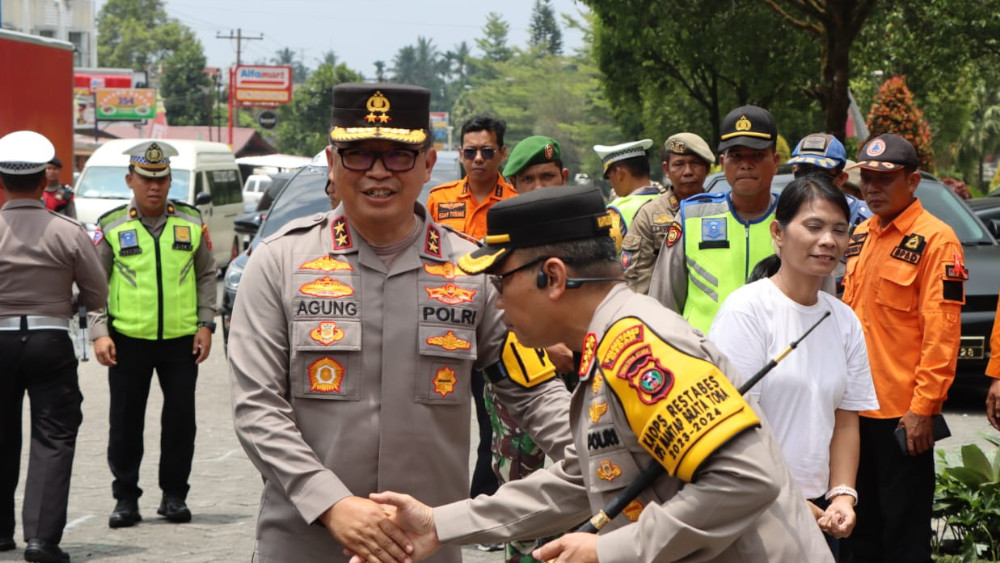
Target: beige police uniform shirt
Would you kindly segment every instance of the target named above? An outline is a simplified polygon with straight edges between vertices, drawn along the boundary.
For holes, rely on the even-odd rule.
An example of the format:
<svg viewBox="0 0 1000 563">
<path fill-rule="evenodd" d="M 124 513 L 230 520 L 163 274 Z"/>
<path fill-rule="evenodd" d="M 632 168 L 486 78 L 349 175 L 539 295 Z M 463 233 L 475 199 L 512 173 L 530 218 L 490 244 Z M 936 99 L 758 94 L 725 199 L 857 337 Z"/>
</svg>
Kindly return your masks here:
<svg viewBox="0 0 1000 563">
<path fill-rule="evenodd" d="M 197 300 L 198 306 L 197 316 L 199 322 L 212 322 L 216 313 L 217 291 L 217 276 L 218 268 L 207 236 L 203 236 L 199 245 L 194 252 L 194 267 L 196 275 Z M 133 198 L 128 205 L 129 211 L 135 211 L 135 219 L 139 221 L 154 238 L 158 238 L 166 224 L 168 210 L 158 216 L 144 216 Z M 106 280 L 111 276 L 116 257 L 110 243 L 99 234 L 96 246 L 99 262 L 103 266 Z M 88 315 L 92 340 L 109 335 L 106 302 L 103 308 Z"/>
<path fill-rule="evenodd" d="M 833 562 L 832 556 L 803 496 L 790 475 L 777 442 L 768 429 L 752 427 L 724 444 L 702 463 L 690 484 L 665 474 L 602 530 L 596 544 L 600 563 L 627 562 L 705 561 L 723 563 L 774 563 Z M 463 544 L 547 535 L 571 528 L 600 510 L 655 460 L 639 444 L 626 419 L 621 405 L 595 375 L 582 381 L 574 392 L 571 408 L 574 448 L 566 459 L 527 478 L 504 485 L 494 496 L 462 501 L 434 509 L 438 536 L 442 541 Z M 622 285 L 609 292 L 592 319 L 589 329 L 599 339 L 618 318 L 637 317 L 681 352 L 711 361 L 727 373 L 735 370 L 722 354 L 678 315 L 658 305 L 652 298 L 635 294 Z M 751 399 L 747 402 L 759 413 L 759 408 Z"/>
<path fill-rule="evenodd" d="M 417 206 L 420 236 L 387 267 L 351 225 L 342 208 L 295 221 L 261 243 L 251 255 L 236 300 L 229 342 L 235 425 L 241 444 L 266 481 L 257 526 L 254 562 L 343 561 L 342 548 L 316 519 L 340 499 L 386 490 L 405 492 L 432 506 L 468 497 L 471 412 L 471 368 L 482 369 L 498 361 L 507 330 L 493 304 L 497 294 L 484 276 L 466 276 L 454 265 L 458 257 L 474 249 L 474 245 L 428 220 L 423 206 Z M 556 377 L 529 390 L 504 379 L 494 388 L 518 421 L 549 455 L 562 452 L 573 442 L 567 422 L 570 395 Z M 451 547 L 436 554 L 434 561 L 460 562 L 460 549 Z"/>
<path fill-rule="evenodd" d="M 644 294 L 648 292 L 651 277 L 664 239 L 671 223 L 679 208 L 679 201 L 671 187 L 662 195 L 647 202 L 640 207 L 632 221 L 632 225 L 622 242 L 622 262 L 625 269 L 624 276 L 629 288 L 638 293 Z"/>
<path fill-rule="evenodd" d="M 80 223 L 63 215 L 47 210 L 41 201 L 30 199 L 14 199 L 6 202 L 0 211 L 0 318 L 30 315 L 69 318 L 75 315 L 72 286 L 75 281 L 79 290 L 79 302 L 89 309 L 104 307 L 107 301 L 108 289 L 107 278 L 99 263 L 91 240 Z"/>
</svg>

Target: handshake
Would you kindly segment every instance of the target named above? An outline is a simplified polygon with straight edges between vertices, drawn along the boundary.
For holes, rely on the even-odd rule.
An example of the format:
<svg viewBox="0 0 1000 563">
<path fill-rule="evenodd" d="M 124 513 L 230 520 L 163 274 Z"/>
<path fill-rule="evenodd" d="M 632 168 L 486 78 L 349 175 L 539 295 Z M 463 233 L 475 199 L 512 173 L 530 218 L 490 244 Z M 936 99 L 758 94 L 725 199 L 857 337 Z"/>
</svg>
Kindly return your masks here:
<svg viewBox="0 0 1000 563">
<path fill-rule="evenodd" d="M 442 545 L 437 533 L 433 508 L 408 495 L 392 492 L 372 493 L 369 499 L 358 497 L 347 497 L 337 502 L 320 516 L 319 520 L 339 543 L 345 547 L 344 554 L 351 556 L 350 563 L 410 563 L 424 559 L 435 553 Z M 597 563 L 596 545 L 597 535 L 588 533 L 570 533 L 546 544 L 533 552 L 532 557 L 544 561 Z"/>
</svg>

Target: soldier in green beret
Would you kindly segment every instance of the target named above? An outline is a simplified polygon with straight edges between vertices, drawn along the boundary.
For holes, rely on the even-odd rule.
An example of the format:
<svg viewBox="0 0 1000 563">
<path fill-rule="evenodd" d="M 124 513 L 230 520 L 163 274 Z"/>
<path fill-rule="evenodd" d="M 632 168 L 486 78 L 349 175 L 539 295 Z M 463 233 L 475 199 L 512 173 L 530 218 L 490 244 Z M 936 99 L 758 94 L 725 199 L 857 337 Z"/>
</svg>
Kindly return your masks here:
<svg viewBox="0 0 1000 563">
<path fill-rule="evenodd" d="M 554 139 L 546 136 L 531 136 L 521 141 L 511 153 L 502 174 L 508 178 L 519 194 L 524 194 L 542 187 L 561 185 L 565 185 L 570 171 L 562 165 L 560 143 Z"/>
</svg>

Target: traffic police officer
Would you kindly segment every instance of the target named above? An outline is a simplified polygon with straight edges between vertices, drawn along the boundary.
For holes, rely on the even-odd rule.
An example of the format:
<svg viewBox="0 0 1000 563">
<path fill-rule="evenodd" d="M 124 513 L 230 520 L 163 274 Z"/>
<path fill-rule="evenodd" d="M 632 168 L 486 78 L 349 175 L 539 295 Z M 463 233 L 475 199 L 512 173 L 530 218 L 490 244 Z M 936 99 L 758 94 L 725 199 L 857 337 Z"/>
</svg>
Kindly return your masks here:
<svg viewBox="0 0 1000 563">
<path fill-rule="evenodd" d="M 659 463 L 667 471 L 603 528 L 601 534 L 569 533 L 533 553 L 541 560 L 620 562 L 685 561 L 764 563 L 831 562 L 832 557 L 770 431 L 760 427 L 754 399 L 743 399 L 724 374 L 735 369 L 709 341 L 674 313 L 625 288 L 609 231 L 612 224 L 599 189 L 573 186 L 544 189 L 499 204 L 489 211 L 487 246 L 459 259 L 459 267 L 470 273 L 489 272 L 503 289 L 499 306 L 520 340 L 534 347 L 569 341 L 582 353 L 580 385 L 575 389 L 570 414 L 575 447 L 567 458 L 525 480 L 505 484 L 492 496 L 460 501 L 432 510 L 401 494 L 376 494 L 372 500 L 399 505 L 400 524 L 415 537 L 415 560 L 443 541 L 458 544 L 567 530 L 603 508 L 648 466 Z"/>
<path fill-rule="evenodd" d="M 46 177 L 46 185 L 43 195 L 45 205 L 47 209 L 61 213 L 72 218 L 76 218 L 74 195 L 72 187 L 61 183 L 59 176 L 62 167 L 62 163 L 57 157 L 53 157 L 46 167 L 45 173 Z"/>
<path fill-rule="evenodd" d="M 655 263 L 664 239 L 682 200 L 704 191 L 704 182 L 710 167 L 715 162 L 715 157 L 708 145 L 701 137 L 693 133 L 683 132 L 672 136 L 665 141 L 662 164 L 663 172 L 671 182 L 665 193 L 648 201 L 640 207 L 632 221 L 632 225 L 622 242 L 622 263 L 625 268 L 625 279 L 630 288 L 638 293 L 646 293 Z"/>
<path fill-rule="evenodd" d="M 79 290 L 79 302 L 91 310 L 105 306 L 109 289 L 92 244 L 83 227 L 74 220 L 45 209 L 41 199 L 45 183 L 45 166 L 54 154 L 54 146 L 42 135 L 29 131 L 17 131 L 0 139 L 0 176 L 7 201 L 0 211 L 0 504 L 0 552 L 14 549 L 14 497 L 19 475 L 23 395 L 27 391 L 31 405 L 31 447 L 22 512 L 26 561 L 68 562 L 71 558 L 58 547 L 66 523 L 67 505 L 77 432 L 82 419 L 82 401 L 77 374 L 77 361 L 69 334 L 70 320 L 75 310 L 71 288 L 75 281 Z"/>
<path fill-rule="evenodd" d="M 468 498 L 472 368 L 484 370 L 499 398 L 548 455 L 560 460 L 572 439 L 566 420 L 570 396 L 544 353 L 516 345 L 493 304 L 498 295 L 484 276 L 467 276 L 454 263 L 476 245 L 430 220 L 426 209 L 415 201 L 437 158 L 428 132 L 430 91 L 407 84 L 338 84 L 333 90 L 333 123 L 327 155 L 331 177 L 342 204 L 335 210 L 294 221 L 258 246 L 247 265 L 235 304 L 229 348 L 235 425 L 241 444 L 266 481 L 257 526 L 254 562 L 343 561 L 342 547 L 370 560 L 402 560 L 407 540 L 367 495 L 388 488 L 402 490 L 434 504 Z M 459 549 L 443 551 L 435 561 L 461 561 Z"/>
<path fill-rule="evenodd" d="M 774 117 L 764 108 L 748 105 L 732 110 L 722 121 L 718 149 L 725 177 L 732 188 L 731 192 L 696 195 L 682 202 L 677 216 L 668 229 L 650 281 L 649 293 L 667 307 L 682 314 L 692 326 L 707 333 L 717 310 L 728 294 L 744 284 L 757 263 L 773 253 L 770 230 L 778 197 L 769 191 L 780 158 L 774 147 L 778 136 Z"/>
<path fill-rule="evenodd" d="M 612 233 L 620 252 L 623 237 L 627 236 L 633 217 L 643 204 L 659 195 L 662 191 L 650 180 L 650 169 L 647 151 L 653 144 L 652 139 L 643 139 L 639 141 L 627 142 L 612 146 L 597 145 L 593 147 L 603 165 L 604 177 L 609 183 L 617 197 L 609 203 L 608 209 L 615 224 Z"/>
<path fill-rule="evenodd" d="M 217 269 L 206 227 L 197 208 L 167 198 L 171 182 L 170 157 L 178 155 L 175 148 L 161 140 L 137 144 L 125 152 L 131 160 L 125 180 L 134 195 L 130 203 L 111 210 L 99 218 L 95 243 L 111 287 L 107 313 L 93 316 L 91 326 L 95 355 L 101 364 L 109 367 L 110 409 L 109 466 L 114 477 L 113 494 L 117 502 L 108 524 L 113 528 L 132 526 L 141 519 L 137 502 L 143 491 L 138 487 L 146 406 L 153 370 L 157 373 L 163 396 L 159 485 L 164 494 L 157 512 L 172 522 L 189 522 L 192 516 L 186 504 L 195 438 L 195 387 L 199 364 L 209 356 L 214 325 Z"/>
<path fill-rule="evenodd" d="M 964 283 L 968 278 L 962 246 L 952 229 L 925 209 L 915 194 L 921 179 L 917 154 L 910 142 L 895 134 L 882 134 L 867 143 L 859 154 L 862 191 L 874 217 L 856 227 L 845 253 L 848 257 L 842 300 L 853 308 L 863 327 L 879 409 L 860 413 L 860 454 L 857 482 L 858 497 L 865 500 L 852 535 L 841 545 L 847 561 L 923 562 L 931 560 L 931 521 L 935 482 L 932 416 L 940 413 L 955 375 L 961 335 L 960 311 L 965 302 Z M 905 429 L 907 453 L 901 454 L 894 435 L 898 428 Z"/>
<path fill-rule="evenodd" d="M 523 194 L 542 187 L 567 184 L 569 170 L 563 167 L 561 156 L 561 147 L 558 141 L 550 137 L 538 135 L 528 137 L 519 142 L 511 152 L 502 174 L 509 180 L 519 194 Z"/>
</svg>

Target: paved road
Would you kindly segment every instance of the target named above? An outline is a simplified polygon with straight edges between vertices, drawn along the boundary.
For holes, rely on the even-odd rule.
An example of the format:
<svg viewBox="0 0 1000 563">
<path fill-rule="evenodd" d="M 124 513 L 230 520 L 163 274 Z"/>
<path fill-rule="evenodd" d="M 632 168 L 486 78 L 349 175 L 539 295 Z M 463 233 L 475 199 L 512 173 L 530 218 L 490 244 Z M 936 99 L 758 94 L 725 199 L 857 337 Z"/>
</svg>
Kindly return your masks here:
<svg viewBox="0 0 1000 563">
<path fill-rule="evenodd" d="M 77 447 L 67 526 L 62 545 L 75 561 L 164 562 L 246 562 L 252 550 L 254 526 L 261 484 L 260 476 L 244 455 L 232 431 L 227 373 L 220 332 L 215 337 L 212 355 L 202 367 L 198 384 L 198 434 L 188 502 L 193 514 L 192 522 L 184 525 L 170 524 L 155 514 L 161 496 L 157 484 L 159 425 L 158 419 L 163 397 L 154 384 L 147 412 L 145 438 L 147 451 L 142 468 L 141 483 L 147 493 L 140 499 L 140 509 L 144 519 L 137 527 L 115 530 L 108 529 L 107 520 L 114 505 L 110 490 L 111 478 L 106 462 L 108 395 L 105 369 L 94 360 L 81 364 L 80 378 L 84 396 L 84 420 Z M 948 419 L 955 436 L 941 445 L 953 453 L 962 444 L 974 441 L 986 445 L 981 433 L 994 432 L 984 420 L 982 404 L 977 397 L 963 406 L 949 409 Z M 466 547 L 464 560 L 476 563 L 498 563 L 503 560 L 499 553 L 484 553 Z M 15 535 L 19 550 L 0 554 L 0 561 L 19 561 L 23 555 L 22 533 L 19 527 Z M 27 472 L 27 436 L 22 454 L 22 476 Z M 17 493 L 18 521 L 23 491 L 23 478 Z M 30 428 L 25 417 L 25 429 Z"/>
</svg>

